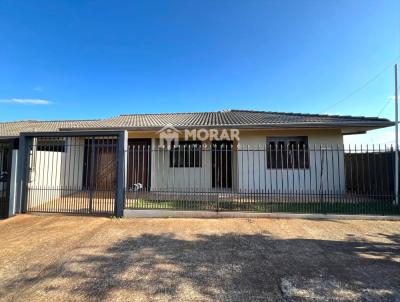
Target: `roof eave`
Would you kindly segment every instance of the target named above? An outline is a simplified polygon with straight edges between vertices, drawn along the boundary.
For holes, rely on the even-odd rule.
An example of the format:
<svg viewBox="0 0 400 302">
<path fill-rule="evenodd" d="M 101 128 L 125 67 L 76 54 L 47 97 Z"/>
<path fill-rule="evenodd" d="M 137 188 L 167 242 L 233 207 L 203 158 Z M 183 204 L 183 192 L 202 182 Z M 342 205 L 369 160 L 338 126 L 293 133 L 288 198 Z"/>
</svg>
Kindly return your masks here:
<svg viewBox="0 0 400 302">
<path fill-rule="evenodd" d="M 17 139 L 21 136 L 19 135 L 15 136 L 17 135 L 2 136 L 0 134 L 0 139 L 3 140 Z"/>
</svg>

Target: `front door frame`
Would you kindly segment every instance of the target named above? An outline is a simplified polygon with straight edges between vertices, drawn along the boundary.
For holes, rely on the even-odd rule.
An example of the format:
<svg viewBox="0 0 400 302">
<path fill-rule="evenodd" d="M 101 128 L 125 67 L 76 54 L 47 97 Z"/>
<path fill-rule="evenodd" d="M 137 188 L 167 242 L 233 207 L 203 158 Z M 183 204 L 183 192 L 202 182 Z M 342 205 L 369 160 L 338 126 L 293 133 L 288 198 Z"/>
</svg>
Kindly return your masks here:
<svg viewBox="0 0 400 302">
<path fill-rule="evenodd" d="M 133 181 L 133 180 L 129 178 L 132 177 L 132 173 L 131 168 L 133 169 L 132 163 L 131 163 L 129 158 L 131 155 L 130 151 L 130 147 L 132 142 L 143 142 L 143 144 L 139 144 L 139 146 L 146 146 L 148 147 L 148 151 L 146 163 L 146 168 L 147 172 L 146 177 L 146 183 L 143 189 L 146 188 L 147 191 L 150 191 L 151 185 L 152 173 L 152 139 L 150 138 L 128 138 L 128 149 L 127 170 L 127 175 L 126 179 L 127 183 L 126 186 L 129 191 L 130 187 L 128 186 L 132 185 Z M 132 154 L 132 159 L 134 155 L 135 154 Z M 144 154 L 141 155 L 144 156 Z"/>
<path fill-rule="evenodd" d="M 212 141 L 211 143 L 212 149 L 211 147 L 212 156 L 211 165 L 212 171 L 211 175 L 212 179 L 212 188 L 232 189 L 233 185 L 233 177 L 232 173 L 233 163 L 233 159 L 232 155 L 233 149 L 233 141 Z M 217 167 L 219 171 L 220 170 L 225 170 L 221 173 L 217 173 Z M 224 160 L 227 165 L 223 166 Z M 221 174 L 221 178 L 217 175 Z"/>
</svg>

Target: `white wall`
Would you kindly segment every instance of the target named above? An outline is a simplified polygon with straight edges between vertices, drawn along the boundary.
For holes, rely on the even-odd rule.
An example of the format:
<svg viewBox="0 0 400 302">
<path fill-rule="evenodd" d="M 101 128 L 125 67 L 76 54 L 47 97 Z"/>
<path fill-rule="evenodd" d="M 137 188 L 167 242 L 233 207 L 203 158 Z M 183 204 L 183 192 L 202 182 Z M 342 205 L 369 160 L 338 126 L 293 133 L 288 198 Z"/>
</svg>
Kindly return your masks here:
<svg viewBox="0 0 400 302">
<path fill-rule="evenodd" d="M 340 130 L 301 130 L 293 131 L 277 130 L 273 131 L 269 130 L 257 131 L 244 131 L 240 133 L 239 151 L 232 151 L 232 185 L 234 191 L 243 190 L 260 190 L 278 192 L 313 192 L 317 193 L 320 191 L 336 193 L 345 191 L 344 157 L 342 153 L 330 151 L 332 146 L 335 150 L 342 147 L 343 142 Z M 197 189 L 208 190 L 212 189 L 212 154 L 209 149 L 202 152 L 202 167 L 196 168 L 173 168 L 169 166 L 169 151 L 158 147 L 158 139 L 152 138 L 152 145 L 152 167 L 151 190 L 174 190 Z M 309 169 L 268 169 L 266 161 L 266 152 L 265 152 L 267 137 L 280 137 L 307 136 L 310 149 Z M 321 146 L 323 151 L 318 150 Z"/>
<path fill-rule="evenodd" d="M 85 145 L 84 142 L 84 138 L 67 138 L 66 151 L 63 159 L 61 175 L 62 179 L 60 184 L 62 187 L 77 191 L 82 189 L 82 182 L 84 166 L 84 149 Z"/>
<path fill-rule="evenodd" d="M 195 190 L 208 190 L 212 188 L 211 159 L 211 152 L 208 150 L 202 150 L 202 163 L 201 167 L 170 167 L 170 151 L 167 149 L 159 148 L 159 139 L 152 139 L 152 149 L 153 147 L 152 157 L 151 190 Z"/>
<path fill-rule="evenodd" d="M 17 180 L 18 160 L 18 150 L 12 150 L 12 155 L 11 172 L 9 180 L 10 181 L 9 186 L 10 186 L 9 205 L 9 215 L 10 217 L 16 214 L 17 190 Z"/>
<path fill-rule="evenodd" d="M 240 138 L 240 150 L 246 150 L 249 145 L 249 152 L 244 152 L 238 151 L 238 188 L 242 190 L 259 190 L 288 193 L 289 192 L 317 192 L 322 191 L 336 193 L 345 191 L 345 181 L 344 160 L 343 153 L 334 152 L 330 151 L 332 146 L 334 150 L 342 146 L 342 136 L 340 132 L 332 130 L 318 131 L 307 131 L 277 131 L 254 133 L 241 133 Z M 268 169 L 266 161 L 267 155 L 265 151 L 266 145 L 267 137 L 281 137 L 283 136 L 307 136 L 310 150 L 310 164 L 308 169 Z M 322 146 L 322 152 L 319 151 Z"/>
<path fill-rule="evenodd" d="M 84 138 L 66 138 L 65 152 L 37 151 L 34 146 L 32 155 L 30 159 L 31 172 L 28 178 L 28 204 L 31 208 L 45 203 L 73 193 L 82 189 L 82 181 L 84 157 Z"/>
</svg>

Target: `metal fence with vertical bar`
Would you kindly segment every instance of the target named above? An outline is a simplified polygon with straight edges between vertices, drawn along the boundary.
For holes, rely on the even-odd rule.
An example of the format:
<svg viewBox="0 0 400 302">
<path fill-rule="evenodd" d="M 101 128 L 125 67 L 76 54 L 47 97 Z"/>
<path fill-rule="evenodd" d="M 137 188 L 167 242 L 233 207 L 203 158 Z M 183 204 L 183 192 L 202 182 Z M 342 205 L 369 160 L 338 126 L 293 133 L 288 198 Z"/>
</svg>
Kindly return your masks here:
<svg viewBox="0 0 400 302">
<path fill-rule="evenodd" d="M 138 142 L 129 144 L 127 149 L 128 169 L 125 204 L 125 209 L 153 209 L 276 212 L 362 214 L 394 215 L 400 214 L 399 206 L 394 203 L 394 177 L 393 148 L 389 146 L 377 146 L 307 145 L 269 141 L 266 145 L 246 146 L 225 142 L 207 144 L 194 141 L 167 146 L 153 146 L 149 143 Z"/>
<path fill-rule="evenodd" d="M 32 142 L 28 149 L 27 175 L 26 186 L 27 211 L 32 212 L 63 213 L 94 214 L 114 214 L 116 195 L 117 155 L 117 138 L 113 136 L 106 136 L 43 136 L 33 137 Z"/>
<path fill-rule="evenodd" d="M 12 147 L 11 143 L 5 141 L 0 143 L 0 218 L 4 218 L 8 217 L 9 211 L 9 204 L 10 182 L 11 167 L 12 153 Z"/>
</svg>

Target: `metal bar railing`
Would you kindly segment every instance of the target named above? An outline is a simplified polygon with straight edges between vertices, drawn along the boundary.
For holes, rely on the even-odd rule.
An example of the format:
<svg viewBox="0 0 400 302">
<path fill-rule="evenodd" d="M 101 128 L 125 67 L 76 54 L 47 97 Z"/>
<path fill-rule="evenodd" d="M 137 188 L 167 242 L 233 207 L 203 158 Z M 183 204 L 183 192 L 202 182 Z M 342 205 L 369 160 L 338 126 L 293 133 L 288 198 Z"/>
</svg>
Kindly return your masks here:
<svg viewBox="0 0 400 302">
<path fill-rule="evenodd" d="M 136 146 L 128 149 L 128 170 L 137 176 L 129 178 L 128 191 L 126 195 L 125 208 L 136 209 L 159 209 L 275 212 L 364 214 L 378 214 L 382 215 L 399 214 L 399 207 L 393 204 L 394 197 L 393 148 L 384 148 L 380 146 L 304 145 L 294 142 L 284 143 L 274 142 L 261 146 L 239 145 L 228 142 L 220 142 L 206 145 L 200 142 L 183 142 L 176 146 Z"/>
<path fill-rule="evenodd" d="M 125 209 L 157 209 L 272 212 L 361 214 L 400 215 L 399 206 L 394 204 L 394 147 L 378 146 L 312 145 L 289 139 L 284 141 L 272 138 L 264 145 L 251 146 L 225 141 L 207 143 L 196 141 L 185 141 L 171 146 L 156 146 L 149 140 L 130 140 L 124 154 L 127 159 L 125 193 Z M 114 136 L 65 137 L 35 137 L 30 148 L 27 197 L 28 211 L 72 213 L 113 213 L 117 184 L 117 140 Z"/>
<path fill-rule="evenodd" d="M 66 213 L 95 214 L 112 214 L 114 210 L 116 186 L 116 171 L 117 152 L 116 137 L 94 136 L 88 137 L 59 136 L 55 137 L 48 136 L 33 138 L 28 161 L 29 165 L 27 191 L 27 210 L 31 212 Z"/>
</svg>

